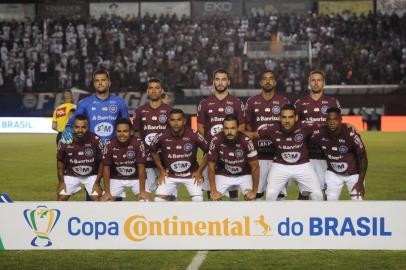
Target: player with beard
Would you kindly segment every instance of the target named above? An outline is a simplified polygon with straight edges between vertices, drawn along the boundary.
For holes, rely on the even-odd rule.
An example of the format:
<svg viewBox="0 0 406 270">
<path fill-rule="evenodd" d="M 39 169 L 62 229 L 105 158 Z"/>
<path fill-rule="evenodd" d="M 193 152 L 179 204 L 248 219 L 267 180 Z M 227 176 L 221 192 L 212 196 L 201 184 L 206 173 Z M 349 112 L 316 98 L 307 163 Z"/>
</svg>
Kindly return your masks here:
<svg viewBox="0 0 406 270">
<path fill-rule="evenodd" d="M 326 190 L 327 200 L 338 200 L 342 189 L 343 185 L 346 184 L 352 200 L 362 200 L 365 193 L 364 185 L 364 181 L 368 165 L 368 160 L 364 145 L 359 134 L 353 131 L 350 127 L 342 124 L 341 109 L 332 107 L 327 110 L 327 126 L 322 127 L 320 130 L 315 131 L 311 138 L 313 142 L 321 148 L 327 160 L 328 169 L 325 174 L 326 184 Z"/>
<path fill-rule="evenodd" d="M 146 158 L 144 145 L 141 139 L 132 135 L 132 125 L 130 119 L 118 119 L 116 125 L 116 137 L 105 146 L 103 157 L 103 179 L 105 191 L 101 199 L 105 201 L 110 200 L 115 200 L 117 196 L 125 197 L 125 187 L 130 187 L 139 200 L 145 201 L 149 200 L 149 195 L 145 189 L 145 164 Z"/>
<path fill-rule="evenodd" d="M 309 81 L 308 86 L 310 90 L 309 95 L 301 99 L 298 99 L 295 103 L 296 111 L 298 114 L 300 121 L 317 124 L 326 124 L 327 108 L 334 107 L 340 108 L 341 107 L 337 99 L 324 95 L 325 79 L 325 74 L 321 71 L 312 71 L 309 76 Z M 317 146 L 309 142 L 309 155 L 310 161 L 316 172 L 322 190 L 325 190 L 325 180 L 324 176 L 327 169 L 327 164 L 321 149 Z M 308 194 L 299 194 L 299 199 L 308 199 Z"/>
<path fill-rule="evenodd" d="M 191 197 L 192 201 L 203 201 L 202 184 L 203 181 L 202 172 L 207 163 L 207 155 L 205 154 L 199 167 L 196 159 L 198 147 L 205 153 L 208 151 L 208 144 L 205 140 L 202 135 L 186 126 L 186 122 L 183 111 L 179 109 L 173 109 L 169 115 L 169 128 L 156 136 L 150 147 L 152 157 L 156 165 L 160 172 L 158 180 L 159 184 L 156 192 L 155 201 L 167 201 L 170 195 L 176 193 L 180 184 L 184 184 L 188 192 Z M 163 161 L 162 163 L 157 152 L 161 148 Z"/>
<path fill-rule="evenodd" d="M 135 136 L 140 137 L 146 148 L 146 153 L 147 157 L 146 164 L 146 172 L 147 176 L 146 185 L 146 189 L 149 193 L 155 191 L 156 187 L 155 181 L 158 177 L 159 173 L 151 157 L 149 149 L 156 135 L 166 130 L 167 128 L 167 117 L 172 110 L 171 106 L 164 103 L 161 98 L 163 91 L 162 82 L 156 78 L 152 78 L 147 83 L 147 94 L 149 101 L 148 103 L 136 109 L 134 113 L 134 126 Z"/>
<path fill-rule="evenodd" d="M 232 188 L 238 187 L 244 195 L 245 200 L 255 200 L 259 181 L 259 169 L 258 156 L 253 141 L 242 133 L 238 131 L 238 120 L 235 115 L 231 114 L 225 117 L 223 124 L 224 128 L 223 131 L 214 136 L 210 144 L 208 159 L 208 173 L 211 191 L 211 200 L 216 201 L 221 200 L 225 192 Z"/>
<path fill-rule="evenodd" d="M 86 115 L 76 115 L 73 124 L 73 143 L 67 144 L 61 141 L 58 145 L 57 158 L 57 173 L 59 181 L 57 191 L 57 197 L 58 201 L 67 201 L 72 194 L 80 190 L 80 185 L 83 184 L 90 195 L 90 199 L 93 201 L 97 201 L 101 193 L 100 181 L 102 172 L 101 167 L 103 144 L 100 138 L 90 133 L 88 129 L 88 121 Z"/>
<path fill-rule="evenodd" d="M 227 70 L 219 69 L 214 72 L 213 77 L 214 94 L 200 102 L 197 111 L 197 127 L 199 132 L 203 135 L 207 142 L 210 142 L 215 135 L 223 130 L 223 121 L 227 114 L 235 114 L 240 124 L 238 130 L 245 130 L 245 117 L 244 106 L 240 99 L 230 94 L 228 90 L 231 82 Z M 207 191 L 208 197 L 210 200 L 210 187 L 208 179 L 207 168 L 203 173 L 205 180 L 202 188 Z M 238 190 L 233 190 L 229 192 L 230 200 L 238 200 Z"/>
<path fill-rule="evenodd" d="M 284 104 L 288 104 L 291 102 L 285 97 L 281 96 L 276 93 L 276 80 L 274 72 L 270 70 L 265 70 L 261 76 L 260 84 L 262 91 L 260 94 L 252 97 L 247 100 L 246 109 L 246 122 L 248 131 L 256 131 L 261 127 L 267 124 L 278 122 L 280 121 L 280 109 Z M 257 147 L 260 169 L 260 177 L 258 189 L 257 198 L 263 197 L 267 182 L 267 178 L 270 171 L 275 153 L 272 145 L 272 141 L 268 139 L 254 140 Z M 279 197 L 283 197 L 285 196 L 282 192 Z"/>
</svg>

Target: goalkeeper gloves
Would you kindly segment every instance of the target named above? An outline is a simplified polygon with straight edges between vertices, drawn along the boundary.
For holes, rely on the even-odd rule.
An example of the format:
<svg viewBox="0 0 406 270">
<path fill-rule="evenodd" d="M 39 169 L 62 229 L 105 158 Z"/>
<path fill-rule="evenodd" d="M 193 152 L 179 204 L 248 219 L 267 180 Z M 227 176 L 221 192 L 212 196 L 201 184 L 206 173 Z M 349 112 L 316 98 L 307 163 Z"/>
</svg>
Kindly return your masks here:
<svg viewBox="0 0 406 270">
<path fill-rule="evenodd" d="M 73 139 L 73 131 L 72 127 L 69 126 L 68 125 L 62 133 L 62 142 L 66 144 L 68 144 L 72 143 Z"/>
</svg>

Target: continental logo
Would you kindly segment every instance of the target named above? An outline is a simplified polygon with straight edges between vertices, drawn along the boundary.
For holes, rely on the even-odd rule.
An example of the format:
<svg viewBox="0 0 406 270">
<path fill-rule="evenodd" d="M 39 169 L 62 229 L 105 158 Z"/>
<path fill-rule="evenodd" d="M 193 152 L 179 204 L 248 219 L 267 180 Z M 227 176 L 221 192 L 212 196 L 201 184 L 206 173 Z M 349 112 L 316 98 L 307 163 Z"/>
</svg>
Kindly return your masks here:
<svg viewBox="0 0 406 270">
<path fill-rule="evenodd" d="M 197 236 L 201 237 L 210 236 L 220 237 L 227 236 L 235 237 L 254 236 L 267 236 L 271 234 L 271 227 L 265 220 L 264 215 L 261 215 L 257 218 L 253 219 L 249 216 L 245 216 L 238 220 L 234 220 L 227 218 L 220 220 L 196 220 L 192 221 L 185 219 L 186 220 L 181 219 L 177 216 L 173 216 L 162 220 L 150 220 L 143 215 L 135 215 L 128 218 L 124 225 L 124 233 L 129 240 L 136 242 L 140 242 L 145 240 L 149 237 L 188 236 L 192 237 Z"/>
</svg>

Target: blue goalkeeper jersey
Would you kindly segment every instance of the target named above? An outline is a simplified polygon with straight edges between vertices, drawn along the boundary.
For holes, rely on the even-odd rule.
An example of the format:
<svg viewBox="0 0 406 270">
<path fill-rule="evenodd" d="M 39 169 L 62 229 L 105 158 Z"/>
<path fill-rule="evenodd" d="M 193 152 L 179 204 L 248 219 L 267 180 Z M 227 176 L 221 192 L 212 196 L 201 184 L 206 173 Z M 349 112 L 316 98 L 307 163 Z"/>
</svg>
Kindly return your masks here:
<svg viewBox="0 0 406 270">
<path fill-rule="evenodd" d="M 101 138 L 104 143 L 110 141 L 115 135 L 115 125 L 117 118 L 128 118 L 129 116 L 127 107 L 123 99 L 117 96 L 110 94 L 107 99 L 101 99 L 96 96 L 95 94 L 85 98 L 78 103 L 77 109 L 66 125 L 72 127 L 74 118 L 77 116 L 75 115 L 83 114 L 87 116 L 89 123 L 89 131 L 95 134 Z"/>
</svg>

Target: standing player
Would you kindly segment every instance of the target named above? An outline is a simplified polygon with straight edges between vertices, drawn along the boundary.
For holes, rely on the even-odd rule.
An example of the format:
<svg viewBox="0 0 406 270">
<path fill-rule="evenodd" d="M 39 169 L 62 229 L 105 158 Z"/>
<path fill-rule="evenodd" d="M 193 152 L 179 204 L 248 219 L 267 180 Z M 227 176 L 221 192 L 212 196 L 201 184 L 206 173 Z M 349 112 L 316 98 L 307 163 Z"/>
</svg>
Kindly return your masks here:
<svg viewBox="0 0 406 270">
<path fill-rule="evenodd" d="M 213 77 L 214 94 L 203 100 L 199 105 L 197 111 L 197 127 L 199 132 L 203 135 L 207 142 L 210 142 L 213 137 L 218 133 L 223 130 L 223 121 L 227 114 L 236 114 L 239 124 L 239 130 L 245 130 L 245 117 L 244 106 L 240 99 L 231 95 L 228 90 L 230 83 L 230 79 L 226 70 L 219 69 L 214 72 Z M 204 174 L 205 178 L 204 189 L 207 190 L 209 200 L 210 198 L 210 188 L 207 176 L 207 169 Z M 230 200 L 238 200 L 238 190 L 230 192 Z"/>
<path fill-rule="evenodd" d="M 280 122 L 266 125 L 255 132 L 246 132 L 250 137 L 257 138 L 270 138 L 275 147 L 275 158 L 270 171 L 267 181 L 266 200 L 276 200 L 281 191 L 285 188 L 289 180 L 294 179 L 298 184 L 300 191 L 309 193 L 313 200 L 322 200 L 323 198 L 316 174 L 308 158 L 308 150 L 306 140 L 309 139 L 315 129 L 315 126 L 299 122 L 294 106 L 290 104 L 286 104 L 282 106 L 280 116 Z"/>
<path fill-rule="evenodd" d="M 259 181 L 259 168 L 258 155 L 255 149 L 253 141 L 248 137 L 238 131 L 238 118 L 234 115 L 230 114 L 225 117 L 223 123 L 224 128 L 223 131 L 214 136 L 210 144 L 208 159 L 208 174 L 211 192 L 211 199 L 214 201 L 220 201 L 225 192 L 234 187 L 239 188 L 244 195 L 246 200 L 255 200 Z"/>
<path fill-rule="evenodd" d="M 274 72 L 270 70 L 265 70 L 261 76 L 260 85 L 262 89 L 261 94 L 249 98 L 246 105 L 246 115 L 247 131 L 256 131 L 264 125 L 280 121 L 280 110 L 282 105 L 290 103 L 286 97 L 283 97 L 276 94 L 276 81 Z M 257 146 L 260 170 L 260 177 L 258 189 L 257 198 L 263 197 L 264 192 L 266 189 L 267 178 L 272 164 L 272 161 L 275 155 L 271 140 L 267 139 L 255 140 Z"/>
<path fill-rule="evenodd" d="M 295 102 L 296 112 L 298 113 L 300 121 L 317 124 L 324 124 L 326 121 L 327 109 L 331 107 L 336 107 L 340 108 L 340 105 L 337 99 L 324 95 L 325 77 L 324 73 L 320 71 L 312 71 L 309 76 L 309 82 L 308 86 L 310 90 L 309 95 L 301 99 L 299 99 Z M 314 168 L 318 178 L 322 190 L 325 190 L 325 181 L 324 176 L 327 169 L 327 164 L 320 148 L 315 145 L 310 143 L 309 146 L 309 155 L 310 161 Z M 308 194 L 299 194 L 299 198 L 304 199 L 308 199 Z"/>
<path fill-rule="evenodd" d="M 150 147 L 152 157 L 156 165 L 160 172 L 158 180 L 159 185 L 156 191 L 155 201 L 164 201 L 168 200 L 170 195 L 176 193 L 177 189 L 180 184 L 184 184 L 189 193 L 193 201 L 203 201 L 202 186 L 203 179 L 202 172 L 207 163 L 207 154 L 204 155 L 203 160 L 199 166 L 196 157 L 198 148 L 200 148 L 206 153 L 208 149 L 208 144 L 200 134 L 192 130 L 188 127 L 185 127 L 186 123 L 183 111 L 178 109 L 173 109 L 169 115 L 169 128 L 156 136 Z M 157 150 L 161 149 L 163 156 L 163 164 L 162 164 Z"/>
<path fill-rule="evenodd" d="M 116 197 L 125 197 L 125 187 L 131 187 L 133 194 L 137 196 L 141 200 L 149 200 L 149 195 L 145 190 L 145 164 L 146 158 L 144 145 L 139 138 L 132 136 L 132 125 L 130 120 L 122 118 L 117 120 L 116 125 L 116 137 L 105 145 L 103 160 L 103 179 L 105 192 L 101 200 L 115 200 Z"/>
<path fill-rule="evenodd" d="M 327 200 L 338 200 L 342 189 L 343 185 L 346 184 L 352 200 L 362 200 L 365 193 L 364 182 L 368 164 L 367 156 L 364 145 L 359 135 L 346 125 L 342 125 L 341 109 L 332 107 L 327 110 L 327 126 L 323 127 L 315 132 L 312 137 L 312 141 L 316 144 L 320 146 L 327 160 L 328 169 L 325 174 L 326 184 L 326 190 Z"/>
<path fill-rule="evenodd" d="M 71 90 L 64 90 L 63 93 L 63 98 L 64 102 L 55 109 L 53 113 L 52 129 L 58 132 L 56 139 L 56 143 L 58 144 L 62 136 L 62 132 L 63 132 L 68 121 L 71 116 L 70 113 L 71 111 L 76 109 L 76 105 L 73 102 L 73 96 Z"/>
<path fill-rule="evenodd" d="M 149 101 L 148 103 L 136 109 L 134 115 L 134 127 L 135 135 L 141 138 L 145 145 L 147 158 L 146 165 L 146 171 L 147 177 L 146 188 L 148 192 L 154 191 L 156 187 L 155 182 L 158 176 L 158 172 L 150 154 L 149 148 L 156 135 L 166 130 L 167 128 L 167 118 L 172 109 L 170 105 L 163 103 L 161 96 L 163 92 L 162 84 L 160 80 L 152 77 L 147 83 L 147 94 Z"/>
<path fill-rule="evenodd" d="M 58 201 L 67 201 L 72 194 L 80 190 L 80 185 L 83 184 L 90 195 L 90 199 L 96 202 L 101 194 L 100 180 L 101 178 L 101 167 L 103 143 L 98 137 L 90 133 L 88 129 L 88 121 L 86 115 L 76 115 L 73 124 L 73 143 L 67 144 L 62 141 L 58 144 L 57 159 L 57 171 L 59 182 L 57 190 L 57 197 Z"/>
</svg>

